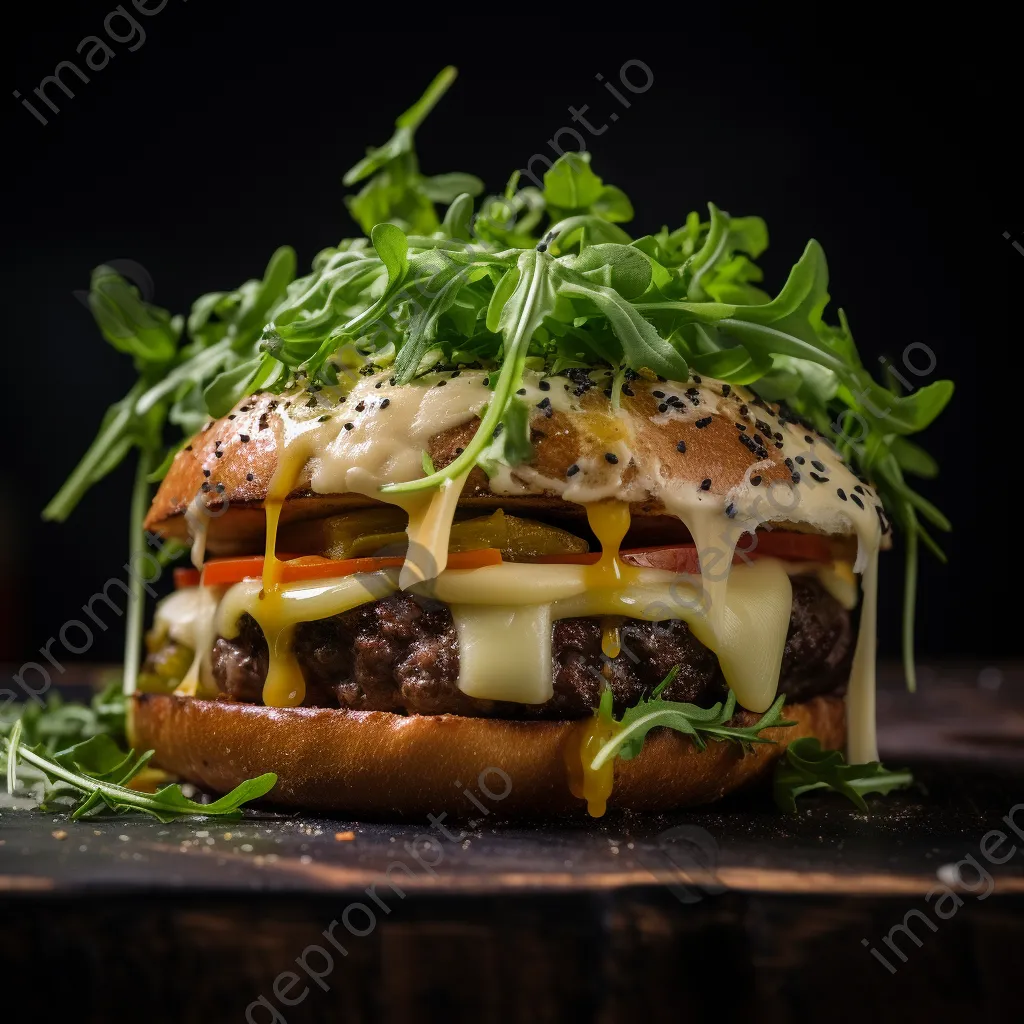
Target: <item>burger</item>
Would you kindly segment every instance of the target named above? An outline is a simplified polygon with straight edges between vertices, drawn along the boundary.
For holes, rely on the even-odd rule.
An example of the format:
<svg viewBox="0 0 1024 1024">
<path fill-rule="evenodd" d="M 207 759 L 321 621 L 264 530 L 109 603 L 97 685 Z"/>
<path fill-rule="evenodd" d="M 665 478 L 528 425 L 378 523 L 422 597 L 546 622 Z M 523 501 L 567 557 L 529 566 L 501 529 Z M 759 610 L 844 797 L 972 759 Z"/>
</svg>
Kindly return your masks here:
<svg viewBox="0 0 1024 1024">
<path fill-rule="evenodd" d="M 90 301 L 107 338 L 136 353 L 144 380 L 122 404 L 129 439 L 152 470 L 166 421 L 186 427 L 186 438 L 163 461 L 160 484 L 137 535 L 166 550 L 190 549 L 194 568 L 175 571 L 176 589 L 157 605 L 144 660 L 128 654 L 129 738 L 164 770 L 217 794 L 272 771 L 274 804 L 366 815 L 428 815 L 471 786 L 514 814 L 603 813 L 608 806 L 650 811 L 705 804 L 764 779 L 795 742 L 839 750 L 855 765 L 876 761 L 874 671 L 879 552 L 891 545 L 891 515 L 905 533 L 911 577 L 923 520 L 946 522 L 903 478 L 929 458 L 906 436 L 928 425 L 949 398 L 948 381 L 915 389 L 879 385 L 863 367 L 845 317 L 826 323 L 827 270 L 820 246 L 812 241 L 775 297 L 758 288 L 766 230 L 758 218 L 691 214 L 680 229 L 634 238 L 619 226 L 633 215 L 628 198 L 594 174 L 588 154 L 564 153 L 532 187 L 514 175 L 504 193 L 475 204 L 476 180 L 467 175 L 422 176 L 412 148 L 413 130 L 452 80 L 449 68 L 397 123 L 395 137 L 356 166 L 345 180 L 366 183 L 348 207 L 365 232 L 317 255 L 311 275 L 295 279 L 292 250 L 277 250 L 261 280 L 199 299 L 186 322 L 149 306 L 115 270 L 97 271 Z M 145 510 L 145 474 L 135 504 Z"/>
<path fill-rule="evenodd" d="M 355 385 L 252 396 L 200 434 L 177 456 L 150 509 L 145 526 L 167 538 L 188 538 L 190 495 L 204 492 L 227 511 L 202 523 L 207 556 L 202 571 L 160 605 L 133 711 L 134 745 L 154 749 L 162 767 L 218 793 L 267 770 L 278 774 L 275 801 L 313 809 L 424 814 L 443 806 L 464 779 L 509 792 L 501 809 L 557 813 L 584 806 L 599 815 L 607 803 L 647 810 L 708 802 L 762 776 L 793 738 L 813 736 L 832 749 L 844 742 L 845 692 L 853 666 L 850 714 L 856 748 L 872 759 L 872 609 L 861 615 L 859 651 L 851 616 L 857 598 L 853 572 L 859 544 L 871 570 L 887 524 L 876 493 L 851 473 L 827 442 L 748 391 L 695 375 L 684 381 L 631 379 L 614 407 L 610 369 L 523 373 L 519 390 L 530 411 L 531 457 L 490 476 L 479 465 L 436 490 L 382 500 L 381 486 L 422 476 L 422 452 L 442 471 L 471 443 L 492 395 L 485 370 L 444 368 L 401 384 L 385 370 L 360 377 Z M 735 725 L 752 725 L 783 695 L 786 726 L 767 728 L 753 752 L 723 741 L 700 750 L 685 733 L 661 727 L 636 757 L 592 771 L 593 756 L 615 734 L 595 712 L 605 691 L 618 718 L 675 670 L 661 698 L 707 708 L 736 693 Z"/>
</svg>

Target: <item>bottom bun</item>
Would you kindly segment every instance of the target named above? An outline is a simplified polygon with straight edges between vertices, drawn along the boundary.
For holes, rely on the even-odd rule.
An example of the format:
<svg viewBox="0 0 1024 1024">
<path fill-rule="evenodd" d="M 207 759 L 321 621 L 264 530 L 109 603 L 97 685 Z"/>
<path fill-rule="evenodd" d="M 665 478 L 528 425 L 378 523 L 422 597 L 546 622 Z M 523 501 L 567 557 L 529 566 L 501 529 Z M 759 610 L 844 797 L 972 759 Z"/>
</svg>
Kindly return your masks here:
<svg viewBox="0 0 1024 1024">
<path fill-rule="evenodd" d="M 475 809 L 463 791 L 467 789 L 492 814 L 542 815 L 584 811 L 585 802 L 570 793 L 566 752 L 579 743 L 585 722 L 499 720 L 450 715 L 426 716 L 307 707 L 288 709 L 175 696 L 136 694 L 130 706 L 132 742 L 136 749 L 154 749 L 158 766 L 211 792 L 224 793 L 245 780 L 271 771 L 279 777 L 267 800 L 276 805 L 372 816 L 417 817 L 448 812 L 451 817 L 472 817 Z M 629 761 L 617 760 L 610 806 L 643 811 L 660 811 L 709 803 L 765 777 L 792 740 L 816 736 L 827 750 L 840 747 L 844 737 L 844 701 L 834 696 L 785 705 L 784 717 L 796 725 L 765 730 L 762 735 L 775 741 L 745 753 L 734 743 L 710 742 L 703 752 L 680 733 L 660 728 L 649 734 L 640 754 Z M 759 716 L 740 711 L 737 722 L 751 725 Z"/>
</svg>

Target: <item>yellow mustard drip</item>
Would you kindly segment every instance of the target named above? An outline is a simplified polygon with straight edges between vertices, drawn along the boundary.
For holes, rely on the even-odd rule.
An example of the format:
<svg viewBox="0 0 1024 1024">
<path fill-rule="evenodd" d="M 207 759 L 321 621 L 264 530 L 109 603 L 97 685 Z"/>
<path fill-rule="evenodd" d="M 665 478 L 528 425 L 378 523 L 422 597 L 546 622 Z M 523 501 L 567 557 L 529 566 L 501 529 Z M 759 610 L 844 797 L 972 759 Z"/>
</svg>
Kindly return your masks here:
<svg viewBox="0 0 1024 1024">
<path fill-rule="evenodd" d="M 605 656 L 612 659 L 617 658 L 621 650 L 621 635 L 620 631 L 621 621 L 618 617 L 607 616 L 602 619 L 602 651 Z"/>
<path fill-rule="evenodd" d="M 583 724 L 577 741 L 575 731 L 568 747 L 570 787 L 573 794 L 586 800 L 589 814 L 597 818 L 604 814 L 614 783 L 614 757 L 595 772 L 590 766 L 598 751 L 614 734 L 617 728 L 615 723 L 595 715 Z M 601 558 L 586 570 L 586 589 L 617 589 L 628 585 L 636 570 L 623 564 L 619 557 L 621 545 L 630 527 L 630 511 L 628 503 L 616 501 L 605 501 L 586 505 L 588 521 L 601 546 Z M 616 657 L 620 651 L 619 620 L 609 617 L 602 624 L 602 649 L 608 657 Z"/>
<path fill-rule="evenodd" d="M 304 445 L 295 445 L 283 451 L 265 501 L 266 531 L 263 582 L 257 618 L 267 640 L 269 655 L 268 671 L 262 693 L 264 705 L 272 707 L 294 707 L 302 704 L 305 696 L 305 681 L 292 649 L 296 625 L 287 623 L 282 605 L 280 561 L 276 554 L 277 535 L 284 501 L 295 485 L 307 455 Z"/>
<path fill-rule="evenodd" d="M 591 762 L 604 744 L 615 735 L 617 728 L 614 722 L 602 719 L 599 715 L 595 714 L 571 732 L 566 751 L 566 761 L 569 778 L 569 788 L 574 796 L 586 800 L 588 813 L 594 817 L 603 817 L 614 786 L 614 758 L 610 758 L 599 770 L 593 771 L 590 767 Z"/>
</svg>

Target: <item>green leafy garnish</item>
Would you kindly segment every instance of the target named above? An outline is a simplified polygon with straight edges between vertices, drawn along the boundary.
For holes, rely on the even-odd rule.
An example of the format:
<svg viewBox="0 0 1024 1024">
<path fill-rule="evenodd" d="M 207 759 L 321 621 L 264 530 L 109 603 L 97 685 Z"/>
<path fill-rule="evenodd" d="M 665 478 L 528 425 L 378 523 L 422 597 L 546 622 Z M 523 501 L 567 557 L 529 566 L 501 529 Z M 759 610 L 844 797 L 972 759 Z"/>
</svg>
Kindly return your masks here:
<svg viewBox="0 0 1024 1024">
<path fill-rule="evenodd" d="M 277 775 L 268 773 L 244 782 L 229 793 L 206 805 L 186 798 L 177 784 L 168 785 L 151 794 L 129 789 L 126 784 L 145 766 L 154 751 L 149 751 L 137 756 L 134 750 L 125 753 L 107 736 L 98 736 L 53 755 L 21 743 L 13 736 L 5 740 L 8 765 L 8 790 L 13 793 L 12 777 L 20 760 L 40 771 L 52 784 L 40 806 L 51 807 L 69 793 L 81 794 L 81 798 L 70 814 L 71 820 L 78 820 L 101 808 L 117 813 L 139 811 L 149 814 L 166 823 L 184 816 L 210 816 L 238 818 L 242 804 L 266 795 L 276 783 Z"/>
<path fill-rule="evenodd" d="M 32 702 L 22 708 L 11 706 L 0 711 L 0 763 L 3 767 L 8 795 L 29 795 L 42 810 L 69 810 L 72 821 L 106 812 L 121 813 L 140 811 L 166 822 L 185 816 L 239 817 L 241 805 L 267 794 L 277 781 L 273 773 L 248 780 L 211 804 L 203 804 L 186 798 L 177 784 L 168 785 L 152 794 L 129 789 L 127 784 L 146 767 L 154 751 L 138 754 L 124 750 L 125 699 L 120 681 L 114 681 L 88 705 L 64 702 L 58 694 L 50 694 L 46 706 Z"/>
<path fill-rule="evenodd" d="M 605 689 L 598 713 L 618 725 L 617 733 L 601 747 L 589 767 L 595 771 L 616 755 L 625 761 L 640 754 L 647 734 L 655 727 L 668 727 L 689 736 L 699 750 L 706 749 L 706 738 L 735 741 L 747 750 L 755 743 L 774 743 L 759 734 L 767 728 L 792 726 L 793 722 L 781 720 L 785 697 L 781 694 L 757 722 L 745 727 L 727 725 L 736 712 L 736 695 L 730 688 L 726 700 L 704 709 L 692 704 L 662 700 L 659 695 L 675 678 L 679 670 L 677 665 L 649 696 L 624 712 L 617 722 L 611 714 L 611 691 Z"/>
<path fill-rule="evenodd" d="M 817 737 L 805 737 L 792 742 L 776 766 L 774 780 L 774 798 L 779 808 L 790 813 L 796 813 L 796 798 L 802 794 L 817 789 L 829 789 L 844 795 L 864 813 L 870 811 L 863 795 L 870 793 L 886 794 L 894 790 L 909 787 L 914 781 L 911 773 L 906 770 L 890 771 L 879 762 L 860 764 L 847 764 L 841 751 L 823 750 Z"/>
<path fill-rule="evenodd" d="M 734 217 L 710 203 L 706 217 L 691 211 L 681 226 L 634 239 L 622 226 L 634 215 L 629 198 L 594 172 L 589 153 L 565 153 L 544 174 L 543 187 L 521 186 L 515 173 L 502 193 L 473 202 L 483 186 L 469 174 L 423 175 L 414 150 L 414 134 L 455 79 L 454 68 L 445 68 L 416 103 L 397 119 L 391 140 L 369 152 L 343 179 L 362 188 L 347 204 L 366 237 L 345 239 L 315 256 L 310 274 L 295 279 L 295 252 L 278 248 L 260 279 L 197 299 L 188 318 L 174 317 L 142 300 L 135 289 L 107 267 L 95 273 L 89 302 L 106 339 L 135 359 L 141 381 L 107 412 L 96 441 L 44 514 L 63 520 L 88 488 L 137 447 L 144 463 L 137 492 L 141 508 L 148 482 L 168 467 L 167 424 L 179 426 L 186 436 L 254 391 L 333 385 L 360 363 L 391 368 L 401 384 L 435 368 L 484 367 L 493 391 L 476 434 L 454 462 L 411 481 L 392 481 L 385 491 L 433 489 L 475 468 L 530 459 L 527 411 L 516 396 L 526 365 L 555 373 L 602 364 L 615 369 L 613 403 L 629 372 L 685 380 L 690 369 L 731 384 L 749 386 L 764 400 L 785 403 L 786 415 L 823 433 L 855 470 L 874 480 L 885 507 L 907 537 L 904 657 L 908 684 L 913 686 L 912 619 L 919 544 L 943 557 L 930 531 L 951 528 L 945 516 L 907 483 L 907 476 L 935 477 L 936 461 L 908 437 L 927 428 L 952 397 L 953 383 L 941 379 L 903 395 L 893 380 L 877 382 L 863 365 L 843 309 L 828 323 L 828 271 L 823 248 L 812 239 L 776 295 L 766 290 L 757 260 L 768 244 L 767 227 L 758 217 Z M 132 537 L 141 538 L 141 525 L 133 519 Z"/>
</svg>

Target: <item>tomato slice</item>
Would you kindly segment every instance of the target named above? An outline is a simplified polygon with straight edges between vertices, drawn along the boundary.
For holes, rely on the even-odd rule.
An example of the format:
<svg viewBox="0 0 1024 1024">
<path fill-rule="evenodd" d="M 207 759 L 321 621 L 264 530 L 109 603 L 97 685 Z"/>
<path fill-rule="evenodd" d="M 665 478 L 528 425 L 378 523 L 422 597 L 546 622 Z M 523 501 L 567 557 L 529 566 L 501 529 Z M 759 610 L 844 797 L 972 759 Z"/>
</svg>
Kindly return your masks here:
<svg viewBox="0 0 1024 1024">
<path fill-rule="evenodd" d="M 316 556 L 293 556 L 281 560 L 279 578 L 281 582 L 297 582 L 306 580 L 338 578 L 364 572 L 375 572 L 386 568 L 401 567 L 406 559 L 402 557 L 369 557 L 341 560 L 334 560 Z M 251 578 L 259 578 L 263 575 L 264 559 L 260 556 L 213 559 L 204 564 L 201 583 L 206 586 L 229 585 Z M 492 548 L 449 553 L 447 568 L 455 570 L 474 569 L 502 563 L 501 551 Z"/>
<path fill-rule="evenodd" d="M 766 556 L 788 561 L 832 563 L 834 556 L 828 539 L 818 535 L 776 531 L 759 531 L 756 535 L 746 534 L 741 537 L 734 558 L 734 563 Z M 333 560 L 313 555 L 302 556 L 282 555 L 280 579 L 284 582 L 334 578 L 402 566 L 405 560 L 399 556 Z M 206 563 L 202 572 L 189 568 L 175 568 L 174 575 L 175 587 L 230 585 L 246 579 L 262 577 L 264 561 L 262 556 L 212 559 Z M 696 548 L 692 543 L 623 550 L 620 556 L 624 563 L 642 568 L 660 569 L 683 574 L 696 574 L 700 571 Z M 488 548 L 462 552 L 449 552 L 447 568 L 467 570 L 502 563 L 499 549 Z M 595 564 L 600 558 L 598 551 L 584 554 L 544 555 L 532 560 L 537 564 Z"/>
<path fill-rule="evenodd" d="M 828 539 L 817 535 L 762 531 L 754 535 L 746 534 L 741 537 L 734 556 L 733 565 L 748 559 L 768 556 L 788 561 L 809 561 L 827 563 L 834 561 Z M 661 569 L 684 574 L 698 574 L 699 562 L 695 544 L 679 544 L 636 549 L 624 549 L 619 556 L 625 564 L 643 568 Z M 588 554 L 539 556 L 535 561 L 550 564 L 595 564 L 600 557 L 600 553 L 592 552 Z"/>
</svg>

